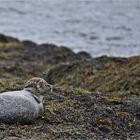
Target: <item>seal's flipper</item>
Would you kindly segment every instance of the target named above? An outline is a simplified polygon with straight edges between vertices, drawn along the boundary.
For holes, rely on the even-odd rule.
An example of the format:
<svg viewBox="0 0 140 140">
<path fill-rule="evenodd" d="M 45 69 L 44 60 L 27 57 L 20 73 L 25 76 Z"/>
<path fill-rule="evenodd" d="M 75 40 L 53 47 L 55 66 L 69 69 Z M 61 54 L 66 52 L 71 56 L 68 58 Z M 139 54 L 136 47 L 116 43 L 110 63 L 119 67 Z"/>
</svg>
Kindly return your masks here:
<svg viewBox="0 0 140 140">
<path fill-rule="evenodd" d="M 33 97 L 37 102 L 38 103 L 40 104 L 42 101 L 43 97 L 41 97 L 41 98 L 33 94 Z"/>
</svg>

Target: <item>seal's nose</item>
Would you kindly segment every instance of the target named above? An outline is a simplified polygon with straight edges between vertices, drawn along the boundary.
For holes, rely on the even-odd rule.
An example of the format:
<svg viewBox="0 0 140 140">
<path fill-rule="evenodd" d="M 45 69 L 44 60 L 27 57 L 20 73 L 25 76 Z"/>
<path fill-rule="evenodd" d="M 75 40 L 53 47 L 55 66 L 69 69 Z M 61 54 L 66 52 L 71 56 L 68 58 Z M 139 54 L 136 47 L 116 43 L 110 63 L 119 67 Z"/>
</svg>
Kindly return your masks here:
<svg viewBox="0 0 140 140">
<path fill-rule="evenodd" d="M 47 84 L 46 89 L 47 92 L 52 93 L 53 91 L 53 86 L 51 84 Z"/>
</svg>

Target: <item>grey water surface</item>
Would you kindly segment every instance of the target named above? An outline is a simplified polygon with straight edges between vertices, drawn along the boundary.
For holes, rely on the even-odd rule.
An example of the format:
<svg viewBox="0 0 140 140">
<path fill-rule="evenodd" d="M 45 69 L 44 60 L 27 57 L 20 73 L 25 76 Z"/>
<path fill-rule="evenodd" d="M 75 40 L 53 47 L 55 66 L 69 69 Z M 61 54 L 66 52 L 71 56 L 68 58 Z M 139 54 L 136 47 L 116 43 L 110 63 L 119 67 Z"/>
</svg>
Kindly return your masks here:
<svg viewBox="0 0 140 140">
<path fill-rule="evenodd" d="M 0 32 L 7 35 L 11 35 L 20 39 L 29 39 L 39 43 L 52 43 L 57 45 L 61 45 L 68 46 L 76 52 L 81 51 L 85 51 L 89 52 L 93 56 L 99 56 L 103 55 L 114 56 L 124 56 L 126 57 L 136 55 L 140 55 L 140 0 L 0 0 Z"/>
</svg>

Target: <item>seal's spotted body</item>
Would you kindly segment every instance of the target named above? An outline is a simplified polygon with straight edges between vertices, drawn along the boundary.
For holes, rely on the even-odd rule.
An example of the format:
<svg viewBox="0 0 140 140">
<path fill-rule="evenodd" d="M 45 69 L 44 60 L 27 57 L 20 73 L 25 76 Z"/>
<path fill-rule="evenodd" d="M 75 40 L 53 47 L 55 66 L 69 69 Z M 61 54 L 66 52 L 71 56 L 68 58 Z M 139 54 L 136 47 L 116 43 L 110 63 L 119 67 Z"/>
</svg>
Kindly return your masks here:
<svg viewBox="0 0 140 140">
<path fill-rule="evenodd" d="M 19 91 L 15 91 L 5 92 L 0 94 L 0 121 L 6 123 L 17 123 L 17 122 L 26 124 L 31 123 L 40 116 L 41 116 L 44 110 L 43 107 L 42 99 L 43 99 L 41 95 L 42 94 L 45 92 L 47 92 L 51 89 L 51 85 L 50 85 L 44 80 L 40 78 L 32 78 L 32 79 L 28 81 L 24 89 Z"/>
</svg>

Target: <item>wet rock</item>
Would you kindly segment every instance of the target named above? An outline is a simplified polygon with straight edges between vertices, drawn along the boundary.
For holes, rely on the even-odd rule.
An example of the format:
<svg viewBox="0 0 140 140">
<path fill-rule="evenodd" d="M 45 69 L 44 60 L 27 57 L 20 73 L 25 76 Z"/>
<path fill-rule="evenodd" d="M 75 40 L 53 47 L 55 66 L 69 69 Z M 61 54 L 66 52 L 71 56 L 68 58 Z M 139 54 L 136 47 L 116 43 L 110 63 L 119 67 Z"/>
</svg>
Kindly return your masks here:
<svg viewBox="0 0 140 140">
<path fill-rule="evenodd" d="M 22 45 L 26 47 L 32 47 L 30 48 L 37 46 L 37 44 L 36 43 L 29 40 L 24 40 L 23 42 L 22 40 Z"/>
<path fill-rule="evenodd" d="M 7 36 L 3 35 L 5 34 L 0 34 L 0 42 L 2 43 L 15 42 L 19 42 L 19 40 L 13 37 Z"/>
<path fill-rule="evenodd" d="M 80 55 L 83 60 L 83 58 L 87 59 L 91 59 L 92 58 L 89 53 L 82 51 L 78 53 L 79 57 Z"/>
</svg>

